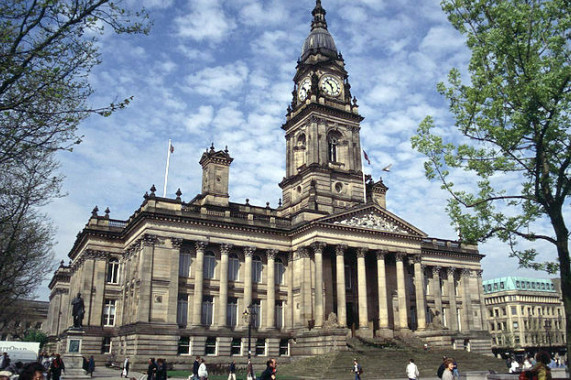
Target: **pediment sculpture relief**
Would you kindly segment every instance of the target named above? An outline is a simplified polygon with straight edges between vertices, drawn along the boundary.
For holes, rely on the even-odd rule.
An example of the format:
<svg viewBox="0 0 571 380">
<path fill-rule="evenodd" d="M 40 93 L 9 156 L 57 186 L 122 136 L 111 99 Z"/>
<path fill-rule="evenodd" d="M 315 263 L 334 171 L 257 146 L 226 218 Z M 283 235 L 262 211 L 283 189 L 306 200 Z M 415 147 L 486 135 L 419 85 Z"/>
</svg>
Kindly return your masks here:
<svg viewBox="0 0 571 380">
<path fill-rule="evenodd" d="M 346 225 L 354 227 L 358 227 L 367 228 L 389 232 L 398 233 L 408 234 L 409 232 L 392 222 L 373 212 L 369 213 L 370 214 L 356 216 L 349 219 L 334 222 L 334 224 L 339 224 Z"/>
</svg>

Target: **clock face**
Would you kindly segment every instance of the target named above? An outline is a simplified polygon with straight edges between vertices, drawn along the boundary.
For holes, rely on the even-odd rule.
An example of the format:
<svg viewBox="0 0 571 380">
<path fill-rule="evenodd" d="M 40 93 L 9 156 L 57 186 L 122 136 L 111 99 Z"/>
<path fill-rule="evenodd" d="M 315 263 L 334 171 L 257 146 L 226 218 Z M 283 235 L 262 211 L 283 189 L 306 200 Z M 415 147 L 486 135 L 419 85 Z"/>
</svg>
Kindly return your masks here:
<svg viewBox="0 0 571 380">
<path fill-rule="evenodd" d="M 311 89 L 311 79 L 308 77 L 304 78 L 299 84 L 298 95 L 299 100 L 303 102 L 304 101 L 306 100 Z"/>
<path fill-rule="evenodd" d="M 341 93 L 341 85 L 338 79 L 332 76 L 326 75 L 321 78 L 320 85 L 320 89 L 326 94 L 330 96 L 336 97 L 337 96 Z"/>
</svg>

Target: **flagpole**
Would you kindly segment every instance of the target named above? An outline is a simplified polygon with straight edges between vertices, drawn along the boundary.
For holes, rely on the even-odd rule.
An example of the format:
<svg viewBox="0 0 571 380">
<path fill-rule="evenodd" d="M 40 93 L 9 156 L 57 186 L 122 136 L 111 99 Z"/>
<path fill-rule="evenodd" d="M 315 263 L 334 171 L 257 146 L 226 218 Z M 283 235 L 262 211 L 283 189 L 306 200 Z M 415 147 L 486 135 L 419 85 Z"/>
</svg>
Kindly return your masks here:
<svg viewBox="0 0 571 380">
<path fill-rule="evenodd" d="M 170 162 L 171 148 L 172 144 L 171 143 L 171 139 L 169 139 L 169 142 L 167 152 L 167 157 L 165 174 L 164 185 L 163 194 L 163 198 L 167 197 L 166 196 L 167 188 L 168 177 L 169 167 Z"/>
</svg>

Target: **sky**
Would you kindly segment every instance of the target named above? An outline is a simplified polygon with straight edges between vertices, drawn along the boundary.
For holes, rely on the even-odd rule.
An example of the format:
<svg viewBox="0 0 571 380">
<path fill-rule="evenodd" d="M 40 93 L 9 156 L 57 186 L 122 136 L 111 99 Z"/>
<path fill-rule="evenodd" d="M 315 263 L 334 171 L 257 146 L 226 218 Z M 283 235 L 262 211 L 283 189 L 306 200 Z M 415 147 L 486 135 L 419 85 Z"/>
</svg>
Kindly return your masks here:
<svg viewBox="0 0 571 380">
<path fill-rule="evenodd" d="M 181 188 L 183 201 L 189 201 L 201 191 L 201 168 L 198 162 L 203 151 L 212 144 L 219 150 L 227 147 L 234 160 L 230 169 L 230 201 L 241 203 L 248 199 L 254 205 L 277 207 L 282 192 L 278 185 L 285 174 L 285 136 L 281 128 L 292 97 L 294 73 L 303 43 L 310 30 L 314 0 L 146 0 L 129 2 L 128 7 L 145 6 L 154 24 L 148 36 L 104 34 L 100 39 L 101 64 L 91 72 L 90 80 L 95 92 L 90 101 L 95 108 L 133 96 L 133 100 L 127 108 L 107 117 L 92 116 L 79 127 L 84 141 L 71 152 L 60 152 L 59 157 L 67 196 L 52 202 L 44 210 L 57 227 L 55 261 L 66 260 L 78 232 L 82 230 L 97 204 L 101 214 L 109 206 L 111 218 L 125 220 L 141 205 L 144 193 L 154 184 L 162 195 L 168 143 L 170 138 L 175 149 L 171 157 L 167 196 L 174 198 L 177 189 Z M 445 80 L 451 68 L 456 67 L 465 75 L 470 56 L 463 37 L 450 26 L 437 0 L 322 0 L 330 32 L 345 60 L 352 92 L 365 119 L 361 124 L 361 142 L 372 163 L 364 168 L 376 181 L 381 175 L 388 188 L 387 209 L 433 237 L 453 240 L 458 238 L 445 212 L 447 194 L 424 177 L 423 164 L 425 158 L 412 149 L 410 141 L 421 121 L 429 114 L 434 117 L 441 133 L 452 136 L 454 127 L 445 100 L 436 92 L 436 83 Z M 509 275 L 548 277 L 546 273 L 518 269 L 517 260 L 508 258 L 508 247 L 496 241 L 480 245 L 484 280 Z M 549 246 L 539 244 L 542 259 L 554 259 L 555 251 Z M 37 294 L 40 299 L 48 298 L 47 280 Z M 544 223 L 537 228 L 550 234 L 549 226 Z M 391 172 L 381 171 L 391 163 Z M 512 178 L 501 178 L 506 181 L 518 182 Z"/>
</svg>

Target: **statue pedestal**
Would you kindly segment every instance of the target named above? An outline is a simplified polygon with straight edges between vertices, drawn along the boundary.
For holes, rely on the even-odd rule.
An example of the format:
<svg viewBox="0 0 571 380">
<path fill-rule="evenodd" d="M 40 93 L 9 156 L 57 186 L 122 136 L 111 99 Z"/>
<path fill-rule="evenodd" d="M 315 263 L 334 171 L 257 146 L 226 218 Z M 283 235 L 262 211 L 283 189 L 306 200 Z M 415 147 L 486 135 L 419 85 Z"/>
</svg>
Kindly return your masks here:
<svg viewBox="0 0 571 380">
<path fill-rule="evenodd" d="M 81 350 L 84 333 L 83 329 L 71 328 L 67 331 L 67 342 L 66 353 L 61 356 L 64 362 L 65 368 L 64 378 L 77 379 L 86 379 L 90 378 L 83 369 L 83 357 L 81 354 Z"/>
</svg>

